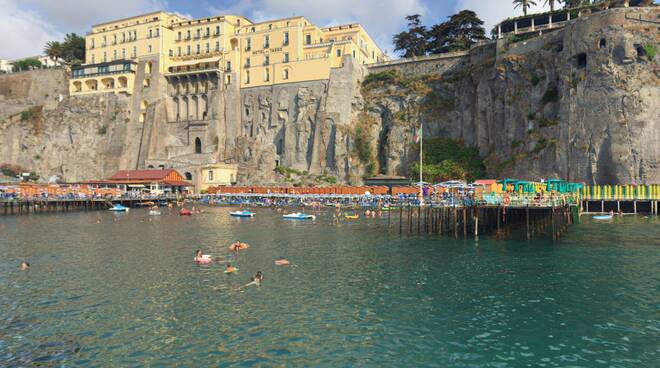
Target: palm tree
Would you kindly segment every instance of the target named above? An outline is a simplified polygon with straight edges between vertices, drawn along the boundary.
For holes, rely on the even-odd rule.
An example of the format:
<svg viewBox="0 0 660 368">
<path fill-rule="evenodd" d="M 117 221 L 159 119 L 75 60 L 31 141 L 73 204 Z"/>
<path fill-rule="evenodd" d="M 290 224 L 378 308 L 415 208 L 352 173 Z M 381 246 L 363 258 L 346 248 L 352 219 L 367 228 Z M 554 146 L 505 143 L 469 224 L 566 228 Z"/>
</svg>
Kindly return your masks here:
<svg viewBox="0 0 660 368">
<path fill-rule="evenodd" d="M 549 5 L 550 7 L 551 12 L 554 12 L 555 8 L 555 2 L 558 0 L 545 0 L 545 4 Z"/>
<path fill-rule="evenodd" d="M 533 5 L 536 6 L 536 0 L 513 0 L 513 2 L 515 6 L 514 8 L 522 7 L 524 15 L 526 16 L 528 12 L 528 8 Z"/>
<path fill-rule="evenodd" d="M 55 63 L 56 63 L 62 58 L 63 54 L 63 48 L 61 43 L 56 41 L 50 41 L 48 42 L 47 42 L 44 49 L 44 53 Z"/>
</svg>

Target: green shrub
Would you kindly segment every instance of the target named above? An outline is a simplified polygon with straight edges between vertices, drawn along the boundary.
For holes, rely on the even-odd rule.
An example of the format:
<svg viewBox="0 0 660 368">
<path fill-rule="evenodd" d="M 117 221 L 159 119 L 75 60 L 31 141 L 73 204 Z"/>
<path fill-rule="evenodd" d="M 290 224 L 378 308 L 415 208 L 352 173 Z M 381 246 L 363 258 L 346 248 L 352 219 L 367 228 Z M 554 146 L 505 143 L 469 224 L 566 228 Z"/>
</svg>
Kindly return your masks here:
<svg viewBox="0 0 660 368">
<path fill-rule="evenodd" d="M 24 111 L 23 111 L 20 113 L 21 121 L 25 121 L 29 119 L 31 115 L 30 111 L 28 110 Z"/>
<path fill-rule="evenodd" d="M 536 118 L 536 113 L 534 112 L 529 112 L 527 115 L 528 120 L 534 121 Z"/>
<path fill-rule="evenodd" d="M 510 145 L 512 149 L 515 149 L 519 147 L 522 143 L 522 142 L 517 140 L 513 140 Z"/>
<path fill-rule="evenodd" d="M 547 147 L 548 143 L 545 138 L 541 138 L 536 144 L 533 150 L 533 153 L 538 153 Z"/>
<path fill-rule="evenodd" d="M 546 119 L 547 118 L 541 117 L 539 120 L 539 127 L 543 128 L 558 125 L 560 121 L 556 120 Z"/>
<path fill-rule="evenodd" d="M 648 44 L 644 46 L 644 50 L 648 60 L 652 61 L 657 53 L 656 45 L 654 44 Z"/>
<path fill-rule="evenodd" d="M 533 86 L 537 86 L 538 84 L 541 80 L 541 78 L 533 74 L 530 81 Z"/>
<path fill-rule="evenodd" d="M 542 98 L 542 102 L 544 105 L 553 102 L 557 102 L 559 99 L 559 92 L 556 86 L 554 85 L 550 85 L 544 94 Z"/>
<path fill-rule="evenodd" d="M 382 85 L 394 83 L 398 77 L 398 72 L 395 70 L 387 70 L 382 72 L 372 73 L 367 76 L 362 83 L 362 87 L 368 87 L 374 85 Z"/>
</svg>

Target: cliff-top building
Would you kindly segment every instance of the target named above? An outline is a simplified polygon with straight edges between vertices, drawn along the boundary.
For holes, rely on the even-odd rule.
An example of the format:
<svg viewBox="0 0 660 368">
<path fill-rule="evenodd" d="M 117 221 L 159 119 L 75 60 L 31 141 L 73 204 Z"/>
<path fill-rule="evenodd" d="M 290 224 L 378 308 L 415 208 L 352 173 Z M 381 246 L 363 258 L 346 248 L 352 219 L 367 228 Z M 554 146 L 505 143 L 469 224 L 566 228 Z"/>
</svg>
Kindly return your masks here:
<svg viewBox="0 0 660 368">
<path fill-rule="evenodd" d="M 225 15 L 191 20 L 175 14 L 160 11 L 94 25 L 86 37 L 86 61 L 82 66 L 73 68 L 69 84 L 69 94 L 75 98 L 97 98 L 101 101 L 119 101 L 129 135 L 127 145 L 137 151 L 134 157 L 127 157 L 118 169 L 176 168 L 201 191 L 210 186 L 235 183 L 240 167 L 250 153 L 239 147 L 254 144 L 273 153 L 267 164 L 270 169 L 280 165 L 308 170 L 312 162 L 320 161 L 320 154 L 308 152 L 313 140 L 323 138 L 313 123 L 323 117 L 312 115 L 311 108 L 327 102 L 320 98 L 331 85 L 344 90 L 338 96 L 351 95 L 351 86 L 342 81 L 353 80 L 355 66 L 383 61 L 386 57 L 363 27 L 357 24 L 319 28 L 302 16 L 256 23 L 242 16 Z M 329 116 L 323 120 L 329 125 L 340 117 Z"/>
<path fill-rule="evenodd" d="M 174 14 L 161 11 L 94 25 L 86 37 L 86 63 L 73 71 L 70 89 L 71 95 L 105 92 L 119 92 L 133 94 L 136 88 L 149 88 L 153 78 L 146 77 L 139 86 L 135 84 L 138 62 L 146 60 L 144 75 L 161 74 L 173 82 L 175 88 L 192 74 L 204 71 L 204 77 L 214 73 L 225 84 L 237 84 L 242 88 L 265 86 L 275 84 L 328 79 L 332 68 L 341 67 L 343 55 L 351 55 L 359 64 L 369 64 L 385 60 L 384 54 L 360 24 L 352 24 L 323 28 L 319 28 L 303 17 L 297 17 L 254 23 L 245 17 L 228 15 L 190 20 Z"/>
</svg>

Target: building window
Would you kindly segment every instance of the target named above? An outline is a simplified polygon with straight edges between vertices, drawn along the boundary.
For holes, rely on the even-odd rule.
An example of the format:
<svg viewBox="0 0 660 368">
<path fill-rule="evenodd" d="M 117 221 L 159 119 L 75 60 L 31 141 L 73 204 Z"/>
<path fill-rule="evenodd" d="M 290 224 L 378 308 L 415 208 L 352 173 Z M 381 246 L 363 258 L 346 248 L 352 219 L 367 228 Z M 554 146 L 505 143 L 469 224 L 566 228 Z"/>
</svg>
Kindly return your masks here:
<svg viewBox="0 0 660 368">
<path fill-rule="evenodd" d="M 200 33 L 201 33 L 199 28 L 197 29 L 196 30 L 196 37 L 195 37 L 196 39 L 200 38 Z"/>
<path fill-rule="evenodd" d="M 189 172 L 185 172 L 184 175 L 186 180 L 192 180 L 192 174 Z"/>
<path fill-rule="evenodd" d="M 265 82 L 269 82 L 270 80 L 270 75 L 269 70 L 270 69 L 266 68 L 264 74 L 264 80 Z"/>
<path fill-rule="evenodd" d="M 284 53 L 283 63 L 284 61 L 284 63 L 288 63 L 289 61 L 289 53 Z"/>
<path fill-rule="evenodd" d="M 95 62 L 95 56 L 93 53 L 91 56 L 91 63 L 94 64 Z"/>
<path fill-rule="evenodd" d="M 132 58 L 136 58 L 137 56 L 137 48 L 138 47 L 134 46 L 132 52 Z"/>
<path fill-rule="evenodd" d="M 95 46 L 95 39 L 91 39 L 91 48 L 93 49 Z"/>
<path fill-rule="evenodd" d="M 210 45 L 211 44 L 207 43 L 205 45 L 205 52 L 208 53 L 210 52 Z"/>
<path fill-rule="evenodd" d="M 210 28 L 208 27 L 206 27 L 205 33 L 205 37 L 209 37 L 210 35 Z"/>
<path fill-rule="evenodd" d="M 336 52 L 336 56 L 339 57 L 341 56 L 341 49 L 337 49 Z"/>
<path fill-rule="evenodd" d="M 284 69 L 283 72 L 283 78 L 284 80 L 288 80 L 289 78 L 289 71 L 288 69 Z"/>
<path fill-rule="evenodd" d="M 256 32 L 256 28 L 254 27 L 252 27 L 251 30 L 252 32 Z"/>
<path fill-rule="evenodd" d="M 187 47 L 187 55 L 190 55 L 191 53 L 191 47 L 189 44 Z"/>
<path fill-rule="evenodd" d="M 311 44 L 311 35 L 309 34 L 308 33 L 305 37 L 305 42 L 308 46 L 309 45 Z"/>
<path fill-rule="evenodd" d="M 113 35 L 113 45 L 116 45 L 117 43 L 117 35 Z"/>
<path fill-rule="evenodd" d="M 247 71 L 245 73 L 245 82 L 246 84 L 250 84 L 250 73 L 251 72 Z"/>
<path fill-rule="evenodd" d="M 215 51 L 219 52 L 220 50 L 220 42 L 218 42 L 220 41 L 216 42 L 215 47 Z"/>
<path fill-rule="evenodd" d="M 122 48 L 122 59 L 126 59 L 126 52 L 125 48 Z"/>
<path fill-rule="evenodd" d="M 195 153 L 197 154 L 201 154 L 202 152 L 202 143 L 200 138 L 198 136 L 195 140 Z"/>
<path fill-rule="evenodd" d="M 268 27 L 269 30 L 272 30 L 272 24 L 269 24 Z"/>
<path fill-rule="evenodd" d="M 354 49 L 352 52 L 353 59 L 354 58 L 356 57 L 356 53 Z"/>
<path fill-rule="evenodd" d="M 265 56 L 264 57 L 264 61 L 263 65 L 269 65 L 269 56 L 267 55 Z"/>
<path fill-rule="evenodd" d="M 186 38 L 188 41 L 191 37 L 191 31 L 189 30 L 187 30 L 186 34 Z"/>
<path fill-rule="evenodd" d="M 208 179 L 209 181 L 213 181 L 213 172 L 214 171 L 210 170 L 208 172 Z"/>
<path fill-rule="evenodd" d="M 155 37 L 159 37 L 159 28 L 156 28 L 155 31 Z"/>
<path fill-rule="evenodd" d="M 269 48 L 269 35 L 265 35 L 264 38 L 264 48 Z"/>
<path fill-rule="evenodd" d="M 152 52 L 152 45 L 148 45 L 148 53 L 151 54 Z"/>
<path fill-rule="evenodd" d="M 251 49 L 251 38 L 247 38 L 246 42 L 246 46 L 245 50 L 248 51 L 252 50 Z"/>
<path fill-rule="evenodd" d="M 150 28 L 148 31 L 148 38 L 152 38 L 152 31 Z"/>
<path fill-rule="evenodd" d="M 114 50 L 113 53 L 113 60 L 117 60 L 117 50 Z"/>
<path fill-rule="evenodd" d="M 198 43 L 196 46 L 196 54 L 200 54 L 200 46 Z"/>
<path fill-rule="evenodd" d="M 226 65 L 227 67 L 226 71 L 229 72 L 231 72 L 231 61 L 227 61 Z"/>
<path fill-rule="evenodd" d="M 283 43 L 285 46 L 289 44 L 289 32 L 284 32 L 284 41 Z"/>
<path fill-rule="evenodd" d="M 181 41 L 182 35 L 180 31 L 178 33 L 177 41 Z"/>
<path fill-rule="evenodd" d="M 178 56 L 181 56 L 181 47 L 178 47 L 177 52 L 178 50 Z"/>
<path fill-rule="evenodd" d="M 173 55 L 173 50 L 171 49 L 169 49 L 169 56 L 172 57 Z"/>
<path fill-rule="evenodd" d="M 220 34 L 220 26 L 216 26 L 215 33 L 216 36 L 219 36 Z"/>
<path fill-rule="evenodd" d="M 250 58 L 246 58 L 245 65 L 246 68 L 249 68 L 250 66 Z"/>
</svg>

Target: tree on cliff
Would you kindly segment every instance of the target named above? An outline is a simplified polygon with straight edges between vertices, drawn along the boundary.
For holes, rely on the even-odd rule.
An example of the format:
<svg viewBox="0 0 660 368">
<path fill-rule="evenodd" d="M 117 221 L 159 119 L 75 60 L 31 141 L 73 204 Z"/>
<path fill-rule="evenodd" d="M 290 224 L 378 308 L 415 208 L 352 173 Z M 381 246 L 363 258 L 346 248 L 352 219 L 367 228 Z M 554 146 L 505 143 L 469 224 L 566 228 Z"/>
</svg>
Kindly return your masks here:
<svg viewBox="0 0 660 368">
<path fill-rule="evenodd" d="M 532 5 L 536 6 L 537 5 L 535 0 L 513 0 L 514 8 L 517 8 L 522 7 L 523 12 L 525 16 L 528 14 L 528 10 Z"/>
<path fill-rule="evenodd" d="M 483 27 L 484 22 L 478 17 L 476 13 L 470 10 L 464 10 L 452 16 L 448 21 L 435 25 L 431 29 L 428 33 L 429 37 L 427 51 L 429 53 L 436 54 L 464 50 L 468 50 L 471 46 L 480 40 L 486 39 L 485 30 Z"/>
<path fill-rule="evenodd" d="M 33 58 L 29 58 L 27 59 L 21 60 L 13 63 L 13 70 L 16 72 L 20 71 L 24 71 L 32 69 L 38 69 L 42 67 L 42 63 L 37 59 Z"/>
<path fill-rule="evenodd" d="M 560 2 L 564 4 L 564 8 L 573 8 L 578 7 L 584 5 L 589 5 L 591 2 L 588 0 L 558 0 L 558 2 Z"/>
<path fill-rule="evenodd" d="M 56 63 L 61 59 L 62 59 L 63 54 L 63 50 L 62 45 L 60 42 L 56 41 L 48 41 L 45 46 L 44 51 L 45 55 L 49 57 L 52 61 Z"/>
<path fill-rule="evenodd" d="M 85 59 L 85 39 L 74 33 L 66 34 L 64 42 L 50 41 L 45 46 L 44 51 L 49 58 L 56 60 L 59 58 L 63 59 L 67 64 L 74 65 L 81 64 Z"/>
<path fill-rule="evenodd" d="M 550 6 L 550 10 L 553 11 L 555 10 L 555 3 L 559 0 L 545 0 L 545 4 Z"/>
<path fill-rule="evenodd" d="M 408 22 L 408 30 L 400 33 L 394 36 L 394 41 L 395 51 L 401 52 L 403 57 L 411 57 L 425 55 L 427 48 L 427 30 L 425 26 L 421 25 L 420 15 L 416 14 L 407 16 L 406 19 Z"/>
</svg>

